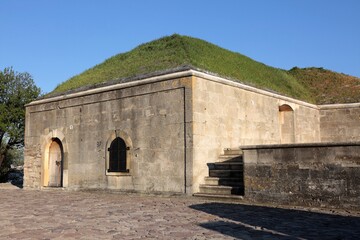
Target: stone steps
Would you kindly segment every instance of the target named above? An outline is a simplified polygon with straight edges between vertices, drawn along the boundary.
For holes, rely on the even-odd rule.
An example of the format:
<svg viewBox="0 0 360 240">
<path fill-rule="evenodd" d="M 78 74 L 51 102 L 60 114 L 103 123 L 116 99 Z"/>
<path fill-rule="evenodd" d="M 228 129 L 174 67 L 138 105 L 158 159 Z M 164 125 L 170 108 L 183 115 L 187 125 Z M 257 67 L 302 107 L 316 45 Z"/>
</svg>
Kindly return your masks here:
<svg viewBox="0 0 360 240">
<path fill-rule="evenodd" d="M 229 178 L 243 178 L 243 171 L 241 170 L 220 170 L 214 169 L 209 171 L 209 176 L 212 177 Z"/>
<path fill-rule="evenodd" d="M 239 179 L 229 178 L 210 177 L 209 177 L 205 177 L 205 183 L 206 185 L 219 186 L 231 186 L 244 187 L 243 181 L 239 181 Z"/>
<path fill-rule="evenodd" d="M 217 162 L 207 164 L 209 171 L 209 176 L 205 177 L 205 184 L 199 185 L 200 192 L 193 195 L 194 196 L 213 199 L 220 199 L 235 200 L 242 199 L 242 195 L 244 195 L 244 179 L 243 172 L 244 168 L 242 155 L 242 151 L 239 149 L 224 149 L 224 154 L 219 156 L 219 161 Z"/>
<path fill-rule="evenodd" d="M 200 185 L 200 193 L 210 194 L 221 195 L 241 195 L 243 192 L 243 187 L 228 186 L 212 185 L 202 184 L 204 185 Z"/>
<path fill-rule="evenodd" d="M 225 148 L 224 151 L 224 155 L 234 155 L 241 156 L 243 155 L 243 151 L 239 148 L 233 149 L 235 148 Z"/>
<path fill-rule="evenodd" d="M 241 162 L 217 162 L 215 163 L 208 163 L 207 165 L 210 171 L 211 170 L 239 170 L 243 171 L 243 163 Z"/>
<path fill-rule="evenodd" d="M 221 155 L 218 157 L 219 161 L 220 162 L 242 162 L 242 155 Z"/>
<path fill-rule="evenodd" d="M 243 196 L 239 195 L 218 195 L 212 194 L 200 193 L 196 193 L 192 196 L 203 198 L 207 200 L 224 201 L 238 201 L 243 199 Z"/>
</svg>

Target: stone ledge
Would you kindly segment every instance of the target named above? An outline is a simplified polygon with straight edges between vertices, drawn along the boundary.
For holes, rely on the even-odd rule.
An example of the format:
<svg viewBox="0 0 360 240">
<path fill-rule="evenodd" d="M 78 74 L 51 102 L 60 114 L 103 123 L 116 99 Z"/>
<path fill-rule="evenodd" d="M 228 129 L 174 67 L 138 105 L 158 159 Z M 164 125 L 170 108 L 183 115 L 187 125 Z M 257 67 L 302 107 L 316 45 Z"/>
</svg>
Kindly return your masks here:
<svg viewBox="0 0 360 240">
<path fill-rule="evenodd" d="M 356 146 L 360 146 L 360 141 L 355 141 L 357 142 L 326 142 L 308 143 L 304 143 L 284 144 L 277 144 L 257 145 L 250 145 L 240 146 L 240 149 L 244 150 L 261 149 L 265 149 L 284 148 L 302 148 L 321 147 L 329 147 Z"/>
</svg>

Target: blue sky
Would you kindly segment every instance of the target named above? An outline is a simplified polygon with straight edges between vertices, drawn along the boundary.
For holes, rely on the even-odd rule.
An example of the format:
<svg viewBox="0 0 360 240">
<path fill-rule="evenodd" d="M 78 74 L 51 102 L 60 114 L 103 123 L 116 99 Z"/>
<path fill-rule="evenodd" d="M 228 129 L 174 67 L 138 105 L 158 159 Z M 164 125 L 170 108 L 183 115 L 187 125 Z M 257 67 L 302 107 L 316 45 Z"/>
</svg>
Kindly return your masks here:
<svg viewBox="0 0 360 240">
<path fill-rule="evenodd" d="M 238 52 L 268 65 L 288 70 L 294 66 L 303 67 L 317 66 L 360 77 L 360 0 L 246 0 L 183 0 L 179 1 L 159 0 L 133 0 L 129 1 L 97 0 L 0 0 L 0 70 L 11 66 L 17 71 L 30 73 L 39 87 L 45 92 L 50 92 L 60 83 L 74 76 L 116 54 L 128 51 L 140 44 L 174 33 L 200 38 L 230 50 Z"/>
</svg>

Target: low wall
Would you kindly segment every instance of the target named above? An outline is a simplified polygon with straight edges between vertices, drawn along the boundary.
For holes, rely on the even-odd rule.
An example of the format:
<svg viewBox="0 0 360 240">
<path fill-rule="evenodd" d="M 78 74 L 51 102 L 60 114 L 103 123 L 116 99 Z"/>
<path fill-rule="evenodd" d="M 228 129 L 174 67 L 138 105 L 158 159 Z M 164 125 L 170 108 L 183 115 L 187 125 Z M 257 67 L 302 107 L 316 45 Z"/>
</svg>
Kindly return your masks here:
<svg viewBox="0 0 360 240">
<path fill-rule="evenodd" d="M 244 167 L 245 197 L 258 202 L 271 202 L 285 204 L 354 209 L 360 209 L 360 142 L 354 143 L 340 143 L 326 144 L 322 143 L 314 144 L 297 144 L 254 146 L 240 147 L 244 152 Z"/>
</svg>

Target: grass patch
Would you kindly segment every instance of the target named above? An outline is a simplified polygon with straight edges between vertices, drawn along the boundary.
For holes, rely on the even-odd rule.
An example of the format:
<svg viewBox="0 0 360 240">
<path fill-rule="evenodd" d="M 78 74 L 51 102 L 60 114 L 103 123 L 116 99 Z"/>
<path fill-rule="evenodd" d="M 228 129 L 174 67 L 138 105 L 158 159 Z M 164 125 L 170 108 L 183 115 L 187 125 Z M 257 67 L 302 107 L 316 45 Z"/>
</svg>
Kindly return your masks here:
<svg viewBox="0 0 360 240">
<path fill-rule="evenodd" d="M 290 75 L 294 77 L 303 85 L 307 87 L 315 100 L 316 103 L 321 104 L 344 103 L 351 103 L 360 102 L 360 78 L 355 77 L 340 73 L 337 73 L 326 69 L 313 67 L 309 68 L 299 68 L 295 67 L 288 71 Z"/>
</svg>

